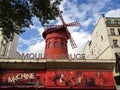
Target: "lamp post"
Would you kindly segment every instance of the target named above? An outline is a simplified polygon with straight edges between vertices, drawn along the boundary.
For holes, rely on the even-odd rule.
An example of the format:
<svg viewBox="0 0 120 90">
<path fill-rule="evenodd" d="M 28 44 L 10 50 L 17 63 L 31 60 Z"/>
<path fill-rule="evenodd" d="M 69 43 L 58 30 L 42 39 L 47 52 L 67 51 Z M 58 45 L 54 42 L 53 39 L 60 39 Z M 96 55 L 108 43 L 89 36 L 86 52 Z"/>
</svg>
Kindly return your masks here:
<svg viewBox="0 0 120 90">
<path fill-rule="evenodd" d="M 39 85 L 39 81 L 40 77 L 38 75 L 36 78 L 36 90 L 38 90 Z"/>
<path fill-rule="evenodd" d="M 116 61 L 115 68 L 115 72 L 118 73 L 119 73 L 119 75 L 114 77 L 117 85 L 120 85 L 120 53 L 115 53 Z"/>
</svg>

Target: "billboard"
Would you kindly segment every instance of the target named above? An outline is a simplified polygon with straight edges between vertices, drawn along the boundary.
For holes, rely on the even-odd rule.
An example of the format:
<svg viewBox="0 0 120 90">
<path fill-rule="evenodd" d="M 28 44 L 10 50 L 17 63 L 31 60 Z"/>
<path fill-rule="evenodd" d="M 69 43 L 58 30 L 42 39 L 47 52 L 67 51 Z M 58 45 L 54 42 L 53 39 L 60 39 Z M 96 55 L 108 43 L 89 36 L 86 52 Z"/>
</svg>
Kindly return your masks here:
<svg viewBox="0 0 120 90">
<path fill-rule="evenodd" d="M 51 70 L 50 72 L 50 70 L 46 72 L 46 87 L 50 88 L 52 87 L 56 88 L 54 87 L 64 87 L 68 88 L 66 87 L 79 88 L 100 88 L 98 87 L 102 88 L 101 87 L 105 88 L 105 87 L 109 88 L 107 87 L 112 87 L 112 89 L 115 85 L 114 84 L 113 76 L 111 71 L 87 71 L 83 70 L 85 71 L 77 70 Z"/>
<path fill-rule="evenodd" d="M 45 71 L 37 70 L 0 70 L 0 86 L 16 86 L 14 87 L 21 86 L 29 86 L 39 87 L 50 88 L 115 88 L 115 86 L 112 72 L 110 71 L 103 71 L 91 70 L 93 71 L 85 70 L 49 70 Z"/>
<path fill-rule="evenodd" d="M 44 71 L 30 70 L 0 70 L 0 85 L 15 86 L 19 85 L 20 86 L 25 85 L 23 86 L 27 85 L 34 86 L 36 85 L 36 82 L 38 82 L 40 86 L 44 86 L 45 82 L 45 72 Z"/>
</svg>

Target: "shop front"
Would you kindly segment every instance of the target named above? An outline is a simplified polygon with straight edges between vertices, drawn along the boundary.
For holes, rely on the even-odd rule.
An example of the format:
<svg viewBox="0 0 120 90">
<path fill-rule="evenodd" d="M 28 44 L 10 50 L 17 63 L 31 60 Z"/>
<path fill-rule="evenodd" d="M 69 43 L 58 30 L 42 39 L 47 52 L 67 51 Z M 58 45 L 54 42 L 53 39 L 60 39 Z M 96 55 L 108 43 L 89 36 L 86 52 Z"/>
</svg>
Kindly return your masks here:
<svg viewBox="0 0 120 90">
<path fill-rule="evenodd" d="M 1 70 L 0 73 L 0 88 L 3 89 L 7 90 L 9 89 L 14 90 L 18 90 L 23 89 L 23 90 L 27 88 L 27 89 L 31 90 L 38 89 L 36 90 L 43 89 L 78 89 L 85 90 L 83 89 L 104 90 L 115 90 L 115 85 L 112 72 L 110 71 L 104 71 L 86 70 L 79 70 L 81 69 L 73 70 L 69 70 L 63 69 L 65 70 L 48 70 L 44 71 L 38 70 Z"/>
<path fill-rule="evenodd" d="M 51 90 L 56 89 L 54 90 L 63 89 L 68 89 L 77 90 L 75 89 L 82 90 L 116 90 L 116 84 L 114 80 L 113 71 L 113 70 L 115 63 L 114 61 L 103 61 L 97 62 L 88 60 L 88 61 L 83 60 L 83 61 L 78 60 L 74 61 L 64 60 L 54 61 L 50 60 L 44 61 L 21 61 L 12 61 L 12 60 L 8 62 L 7 61 L 2 61 L 0 64 L 0 90 L 42 90 Z"/>
</svg>

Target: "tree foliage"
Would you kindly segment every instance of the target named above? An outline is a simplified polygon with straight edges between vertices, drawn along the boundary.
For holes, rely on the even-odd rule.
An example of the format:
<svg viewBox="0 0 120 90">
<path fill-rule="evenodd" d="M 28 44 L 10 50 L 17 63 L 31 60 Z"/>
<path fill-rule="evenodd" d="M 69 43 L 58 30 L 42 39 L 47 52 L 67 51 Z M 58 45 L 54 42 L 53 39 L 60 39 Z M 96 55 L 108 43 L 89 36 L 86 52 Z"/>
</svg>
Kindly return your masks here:
<svg viewBox="0 0 120 90">
<path fill-rule="evenodd" d="M 44 23 L 48 23 L 48 19 L 49 20 L 55 19 L 59 15 L 59 11 L 57 7 L 59 4 L 60 6 L 60 4 L 62 0 L 56 0 L 52 1 L 48 0 L 0 0 L 0 28 L 1 28 L 4 39 L 8 40 L 12 40 L 14 36 L 15 32 L 17 34 L 23 33 L 25 31 L 21 29 L 24 27 L 29 27 L 30 24 L 32 24 L 31 18 L 34 16 L 37 16 L 41 22 L 42 26 Z"/>
</svg>

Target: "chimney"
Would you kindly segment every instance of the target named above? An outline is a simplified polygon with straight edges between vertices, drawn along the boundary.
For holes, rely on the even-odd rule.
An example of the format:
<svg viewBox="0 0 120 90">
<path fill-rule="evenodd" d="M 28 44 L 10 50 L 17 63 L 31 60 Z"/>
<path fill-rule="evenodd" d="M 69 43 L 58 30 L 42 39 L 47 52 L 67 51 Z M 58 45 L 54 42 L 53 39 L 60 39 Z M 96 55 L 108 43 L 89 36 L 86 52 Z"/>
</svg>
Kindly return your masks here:
<svg viewBox="0 0 120 90">
<path fill-rule="evenodd" d="M 100 15 L 103 17 L 105 17 L 105 15 L 103 14 Z"/>
</svg>

